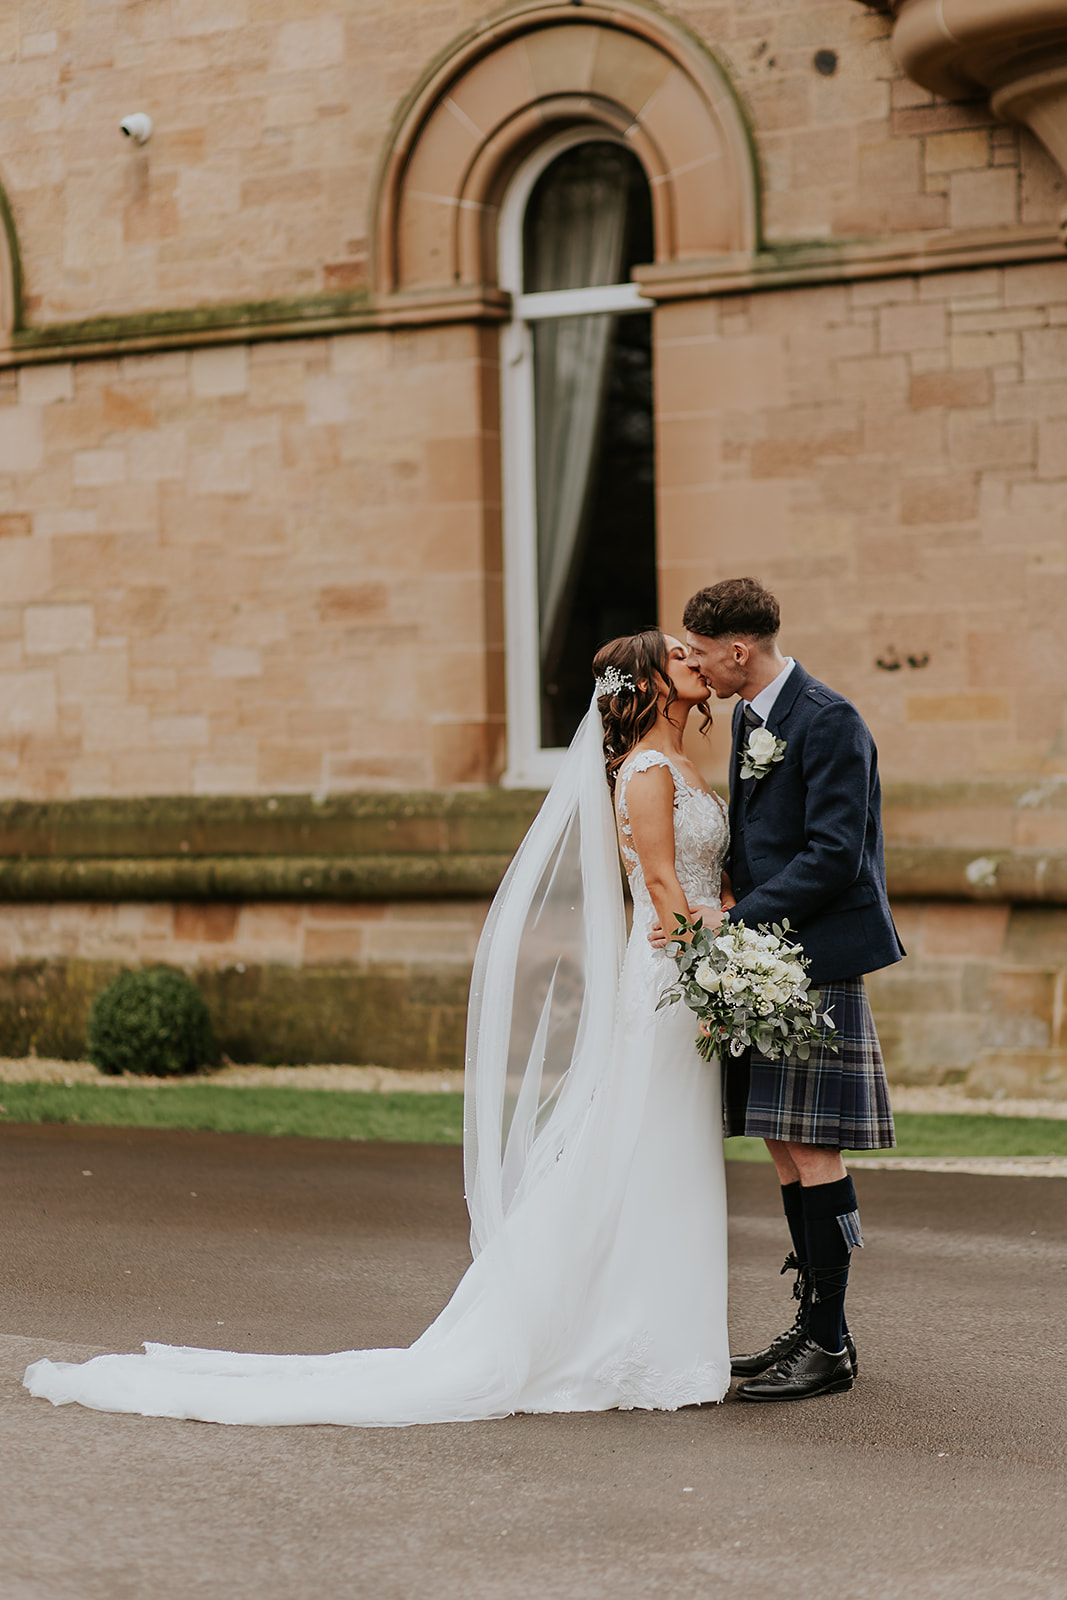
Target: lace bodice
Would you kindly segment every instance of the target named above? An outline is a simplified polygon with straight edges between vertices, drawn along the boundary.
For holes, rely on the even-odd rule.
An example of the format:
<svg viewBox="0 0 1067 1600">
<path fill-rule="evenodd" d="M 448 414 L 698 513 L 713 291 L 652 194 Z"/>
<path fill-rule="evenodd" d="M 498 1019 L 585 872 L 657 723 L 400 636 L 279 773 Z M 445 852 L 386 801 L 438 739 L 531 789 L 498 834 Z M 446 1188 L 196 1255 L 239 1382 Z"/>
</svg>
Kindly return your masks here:
<svg viewBox="0 0 1067 1600">
<path fill-rule="evenodd" d="M 636 774 L 660 765 L 669 769 L 674 783 L 675 857 L 678 880 L 690 904 L 718 906 L 722 870 L 729 843 L 729 828 L 723 803 L 716 794 L 693 788 L 667 756 L 656 750 L 644 750 L 629 758 L 618 773 L 615 797 L 621 848 L 634 903 L 635 923 L 650 924 L 654 915 L 637 852 L 633 845 L 627 799 L 628 782 Z"/>
</svg>

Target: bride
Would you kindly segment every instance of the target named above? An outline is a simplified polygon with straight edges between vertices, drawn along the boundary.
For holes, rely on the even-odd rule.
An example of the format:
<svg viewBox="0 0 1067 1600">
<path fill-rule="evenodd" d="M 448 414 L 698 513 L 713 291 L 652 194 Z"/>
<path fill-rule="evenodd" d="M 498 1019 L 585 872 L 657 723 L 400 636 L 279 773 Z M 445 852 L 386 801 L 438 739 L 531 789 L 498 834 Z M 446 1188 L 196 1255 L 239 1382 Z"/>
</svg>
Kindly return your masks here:
<svg viewBox="0 0 1067 1600">
<path fill-rule="evenodd" d="M 32 1395 L 102 1410 L 253 1425 L 329 1423 L 386 1426 L 493 1418 L 515 1413 L 675 1407 L 723 1399 L 730 1373 L 726 1326 L 726 1214 L 719 1076 L 695 1051 L 695 1021 L 684 1006 L 655 1010 L 675 967 L 646 937 L 654 920 L 672 928 L 675 914 L 718 905 L 729 888 L 722 871 L 728 836 L 723 808 L 682 751 L 686 721 L 709 695 L 678 640 L 652 630 L 608 644 L 595 657 L 596 692 L 550 792 L 491 905 L 476 957 L 469 1006 L 464 1154 L 473 1261 L 441 1315 L 410 1348 L 299 1356 L 255 1355 L 147 1344 L 144 1354 L 103 1355 L 81 1365 L 38 1360 L 23 1380 Z M 627 944 L 617 845 L 621 847 L 634 901 L 633 929 Z"/>
</svg>

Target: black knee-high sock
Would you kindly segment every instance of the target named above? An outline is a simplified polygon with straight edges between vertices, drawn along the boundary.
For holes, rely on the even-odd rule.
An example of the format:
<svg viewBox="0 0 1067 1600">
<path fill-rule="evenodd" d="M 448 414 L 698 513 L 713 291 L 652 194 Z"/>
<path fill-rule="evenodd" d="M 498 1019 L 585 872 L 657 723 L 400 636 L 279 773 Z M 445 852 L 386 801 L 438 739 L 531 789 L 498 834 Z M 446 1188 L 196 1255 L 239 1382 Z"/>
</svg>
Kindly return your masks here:
<svg viewBox="0 0 1067 1600">
<path fill-rule="evenodd" d="M 801 1184 L 799 1180 L 788 1184 L 781 1185 L 782 1202 L 793 1246 L 793 1252 L 799 1262 L 806 1265 L 807 1259 L 807 1252 Z"/>
<path fill-rule="evenodd" d="M 808 1267 L 808 1249 L 806 1233 L 802 1187 L 798 1180 L 781 1187 L 782 1201 L 792 1243 L 794 1256 L 804 1269 Z M 803 1318 L 807 1321 L 810 1298 L 806 1270 L 798 1281 L 794 1294 L 800 1301 Z M 847 1318 L 843 1316 L 843 1333 L 848 1331 Z"/>
<path fill-rule="evenodd" d="M 808 1319 L 808 1335 L 826 1351 L 836 1352 L 843 1348 L 845 1327 L 844 1302 L 852 1247 L 863 1242 L 859 1233 L 856 1195 L 851 1176 L 831 1183 L 803 1188 L 802 1195 L 809 1267 L 812 1283 L 812 1299 Z"/>
<path fill-rule="evenodd" d="M 809 1300 L 807 1270 L 808 1260 L 801 1185 L 799 1181 L 781 1185 L 782 1203 L 792 1243 L 792 1257 L 781 1270 L 785 1273 L 795 1260 L 799 1268 L 793 1291 L 794 1297 L 799 1302 L 798 1314 L 806 1325 Z"/>
</svg>

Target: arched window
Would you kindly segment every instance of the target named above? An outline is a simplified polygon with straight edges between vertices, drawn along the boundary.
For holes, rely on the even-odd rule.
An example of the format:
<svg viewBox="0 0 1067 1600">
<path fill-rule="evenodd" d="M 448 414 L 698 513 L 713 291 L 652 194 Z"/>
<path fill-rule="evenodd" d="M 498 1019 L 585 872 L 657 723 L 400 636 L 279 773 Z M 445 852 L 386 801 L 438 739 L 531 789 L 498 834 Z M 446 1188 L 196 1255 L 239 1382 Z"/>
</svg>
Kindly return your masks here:
<svg viewBox="0 0 1067 1600">
<path fill-rule="evenodd" d="M 619 137 L 587 127 L 557 135 L 525 163 L 513 181 L 501 211 L 500 281 L 514 296 L 514 318 L 502 334 L 502 377 L 508 709 L 507 784 L 538 785 L 550 781 L 593 690 L 589 664 L 599 643 L 655 623 L 657 612 L 655 536 L 651 312 L 629 275 L 634 266 L 654 259 L 650 188 L 643 167 Z"/>
</svg>

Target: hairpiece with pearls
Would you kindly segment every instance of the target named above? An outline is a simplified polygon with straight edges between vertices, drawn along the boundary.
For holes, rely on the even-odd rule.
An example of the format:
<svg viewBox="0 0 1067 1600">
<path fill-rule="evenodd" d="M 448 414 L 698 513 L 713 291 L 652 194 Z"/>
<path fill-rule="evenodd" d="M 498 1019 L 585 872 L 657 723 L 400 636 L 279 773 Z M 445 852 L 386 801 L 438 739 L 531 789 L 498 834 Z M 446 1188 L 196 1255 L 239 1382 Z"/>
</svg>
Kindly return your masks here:
<svg viewBox="0 0 1067 1600">
<path fill-rule="evenodd" d="M 612 696 L 624 689 L 633 692 L 637 689 L 632 678 L 627 674 L 623 674 L 616 667 L 610 666 L 602 677 L 597 678 L 595 682 L 595 690 L 597 697 Z"/>
</svg>

